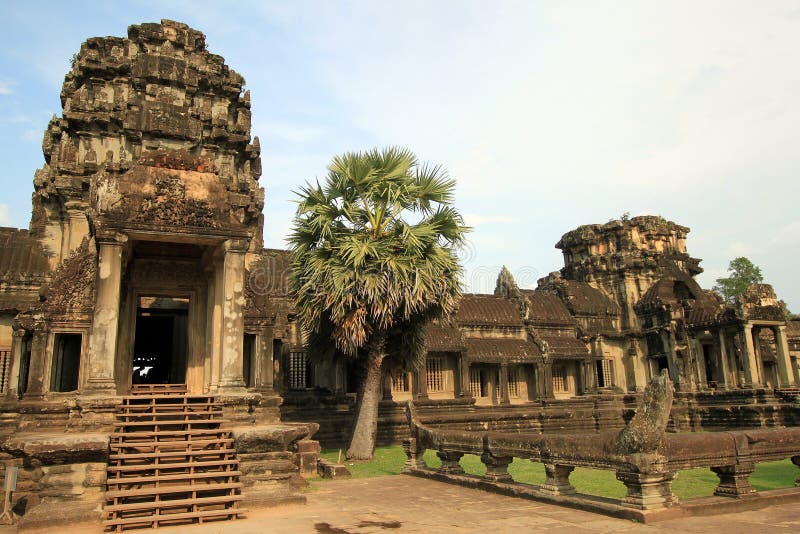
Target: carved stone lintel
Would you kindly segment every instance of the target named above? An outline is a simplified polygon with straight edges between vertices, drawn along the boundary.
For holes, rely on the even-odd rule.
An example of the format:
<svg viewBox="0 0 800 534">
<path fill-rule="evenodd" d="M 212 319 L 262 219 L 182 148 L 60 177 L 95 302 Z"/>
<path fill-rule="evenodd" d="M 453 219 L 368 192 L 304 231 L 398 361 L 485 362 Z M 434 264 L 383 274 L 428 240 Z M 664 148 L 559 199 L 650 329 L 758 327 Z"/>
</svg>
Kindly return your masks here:
<svg viewBox="0 0 800 534">
<path fill-rule="evenodd" d="M 513 479 L 507 471 L 507 467 L 512 463 L 514 457 L 496 457 L 488 453 L 481 454 L 481 462 L 485 465 L 487 470 L 485 476 L 485 478 L 493 482 L 513 482 Z"/>
<path fill-rule="evenodd" d="M 442 464 L 438 471 L 444 474 L 463 474 L 464 471 L 459 462 L 464 453 L 448 451 L 437 451 L 437 457 L 441 460 Z"/>
<path fill-rule="evenodd" d="M 713 467 L 711 469 L 719 478 L 720 482 L 714 492 L 714 495 L 726 497 L 739 498 L 754 496 L 757 494 L 755 489 L 749 484 L 749 477 L 755 467 L 753 462 L 745 462 L 734 465 L 727 466 Z"/>
<path fill-rule="evenodd" d="M 665 472 L 647 473 L 618 471 L 615 477 L 626 485 L 627 495 L 621 502 L 622 506 L 644 510 L 658 509 L 671 506 L 677 503 L 677 498 L 672 494 L 671 484 L 675 476 L 674 472 Z"/>
<path fill-rule="evenodd" d="M 554 495 L 564 495 L 575 494 L 576 491 L 569 481 L 569 477 L 575 468 L 574 466 L 561 465 L 550 463 L 545 463 L 546 482 L 540 488 L 545 491 Z"/>
</svg>

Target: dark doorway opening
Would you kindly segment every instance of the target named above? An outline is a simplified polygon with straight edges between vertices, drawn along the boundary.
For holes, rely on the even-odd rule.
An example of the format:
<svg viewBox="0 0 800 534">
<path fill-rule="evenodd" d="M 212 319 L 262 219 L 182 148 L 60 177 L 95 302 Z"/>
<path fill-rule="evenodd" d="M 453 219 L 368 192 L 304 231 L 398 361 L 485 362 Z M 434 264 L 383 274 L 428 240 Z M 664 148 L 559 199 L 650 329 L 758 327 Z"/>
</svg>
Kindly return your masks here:
<svg viewBox="0 0 800 534">
<path fill-rule="evenodd" d="M 139 298 L 136 319 L 132 384 L 176 384 L 185 383 L 188 348 L 188 321 L 189 299 L 176 297 L 143 297 Z"/>
<path fill-rule="evenodd" d="M 54 346 L 54 355 L 51 385 L 51 390 L 57 392 L 68 392 L 78 390 L 78 381 L 80 366 L 81 348 L 82 334 L 56 334 Z"/>
</svg>

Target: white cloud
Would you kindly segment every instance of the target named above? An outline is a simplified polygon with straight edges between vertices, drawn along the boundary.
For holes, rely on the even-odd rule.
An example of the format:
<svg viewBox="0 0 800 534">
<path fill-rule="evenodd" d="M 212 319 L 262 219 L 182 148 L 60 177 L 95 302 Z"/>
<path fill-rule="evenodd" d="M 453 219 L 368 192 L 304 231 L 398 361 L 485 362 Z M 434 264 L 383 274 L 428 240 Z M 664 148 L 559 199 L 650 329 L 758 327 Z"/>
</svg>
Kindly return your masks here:
<svg viewBox="0 0 800 534">
<path fill-rule="evenodd" d="M 8 225 L 10 220 L 9 217 L 9 209 L 7 204 L 0 204 L 0 225 Z"/>
<path fill-rule="evenodd" d="M 13 93 L 12 87 L 12 83 L 4 80 L 0 80 L 0 96 L 5 96 L 9 95 Z"/>
</svg>

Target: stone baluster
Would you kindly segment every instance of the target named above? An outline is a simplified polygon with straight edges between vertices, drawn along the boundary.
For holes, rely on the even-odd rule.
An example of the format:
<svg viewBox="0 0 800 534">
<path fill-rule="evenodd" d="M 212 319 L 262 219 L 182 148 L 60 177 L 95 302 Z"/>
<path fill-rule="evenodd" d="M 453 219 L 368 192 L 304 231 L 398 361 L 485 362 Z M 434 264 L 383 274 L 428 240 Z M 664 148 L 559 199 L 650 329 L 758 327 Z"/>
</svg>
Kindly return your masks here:
<svg viewBox="0 0 800 534">
<path fill-rule="evenodd" d="M 512 463 L 514 457 L 496 457 L 489 453 L 485 452 L 480 457 L 482 462 L 486 467 L 487 471 L 484 477 L 490 481 L 495 482 L 513 482 L 513 479 L 507 471 L 508 466 Z"/>
<path fill-rule="evenodd" d="M 742 462 L 734 465 L 713 467 L 711 469 L 719 478 L 719 485 L 715 488 L 714 495 L 726 497 L 741 498 L 756 495 L 756 490 L 749 484 L 749 477 L 755 467 L 753 462 Z"/>
<path fill-rule="evenodd" d="M 452 451 L 447 451 L 439 450 L 436 454 L 441 461 L 442 464 L 438 472 L 445 474 L 463 474 L 464 471 L 459 462 L 462 457 L 463 457 L 464 453 Z"/>
<path fill-rule="evenodd" d="M 576 493 L 575 488 L 570 484 L 569 477 L 576 467 L 572 466 L 550 463 L 545 463 L 546 482 L 540 488 L 544 491 L 553 495 L 567 495 Z"/>
<path fill-rule="evenodd" d="M 677 498 L 672 493 L 671 485 L 676 473 L 662 470 L 655 470 L 650 472 L 617 471 L 616 478 L 626 486 L 627 494 L 621 501 L 622 506 L 644 510 L 658 509 L 671 506 L 677 502 Z"/>
<path fill-rule="evenodd" d="M 402 441 L 402 446 L 407 458 L 403 468 L 404 472 L 414 471 L 413 470 L 425 468 L 426 466 L 424 462 L 423 457 L 425 450 L 424 448 L 420 448 L 416 438 L 407 438 Z"/>
<path fill-rule="evenodd" d="M 800 455 L 796 456 L 791 457 L 791 460 L 793 464 L 799 468 L 800 468 Z M 800 477 L 798 477 L 795 481 L 795 485 L 796 487 L 800 487 Z"/>
</svg>

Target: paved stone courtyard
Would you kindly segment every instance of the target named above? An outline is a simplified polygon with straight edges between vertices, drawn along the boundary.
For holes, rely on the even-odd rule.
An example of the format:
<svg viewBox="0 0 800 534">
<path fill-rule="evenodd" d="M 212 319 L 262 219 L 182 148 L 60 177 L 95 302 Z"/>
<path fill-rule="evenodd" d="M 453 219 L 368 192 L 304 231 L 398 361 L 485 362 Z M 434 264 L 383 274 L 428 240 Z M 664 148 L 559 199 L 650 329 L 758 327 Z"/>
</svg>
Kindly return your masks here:
<svg viewBox="0 0 800 534">
<path fill-rule="evenodd" d="M 676 519 L 648 525 L 531 501 L 503 496 L 424 479 L 401 475 L 357 480 L 346 480 L 315 483 L 317 490 L 308 492 L 308 505 L 292 505 L 252 510 L 246 519 L 189 526 L 158 528 L 161 534 L 184 532 L 196 534 L 217 533 L 367 534 L 400 532 L 405 533 L 510 533 L 537 532 L 560 533 L 629 532 L 755 533 L 762 532 L 779 533 L 800 531 L 800 508 L 795 504 L 780 505 L 763 510 L 706 517 Z M 103 531 L 98 523 L 58 529 L 59 534 Z M 0 528 L 0 533 L 15 532 L 13 527 Z"/>
</svg>

